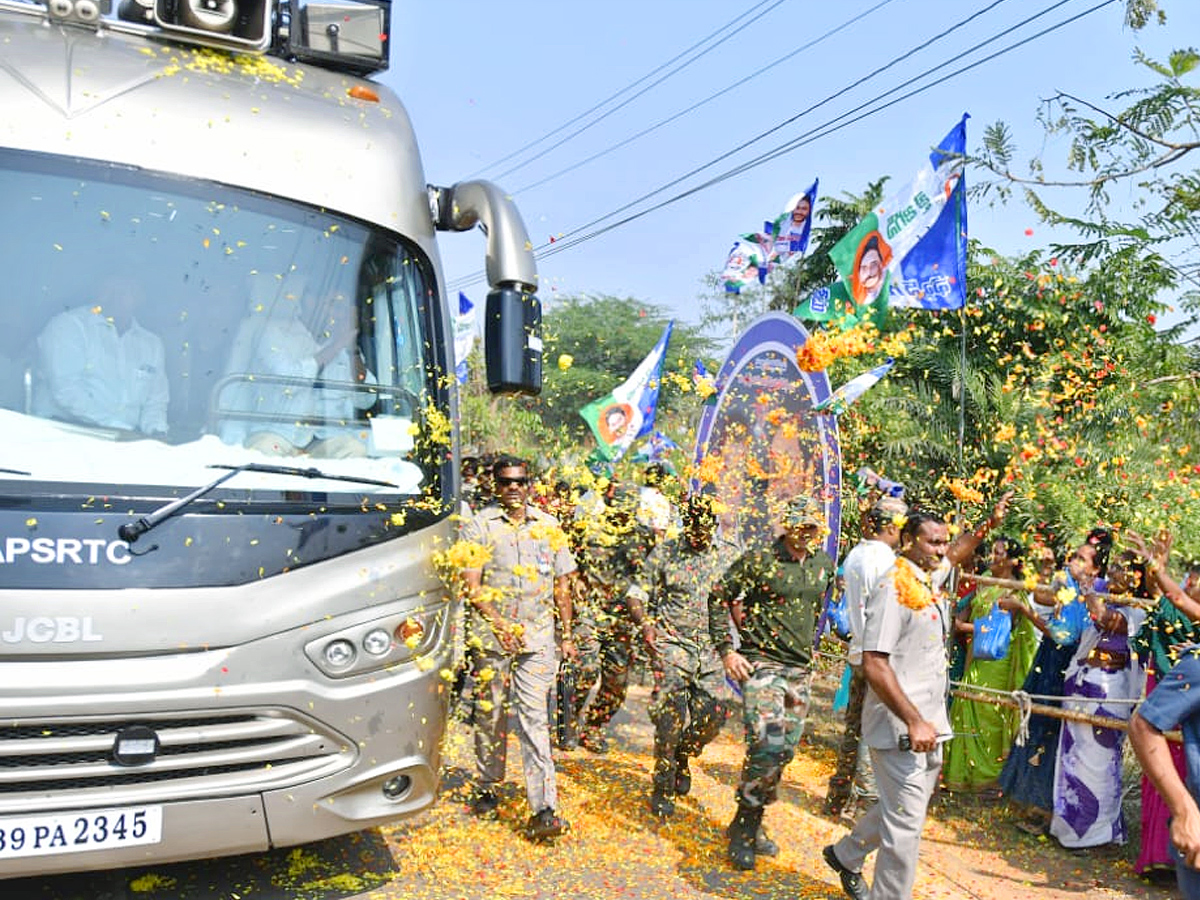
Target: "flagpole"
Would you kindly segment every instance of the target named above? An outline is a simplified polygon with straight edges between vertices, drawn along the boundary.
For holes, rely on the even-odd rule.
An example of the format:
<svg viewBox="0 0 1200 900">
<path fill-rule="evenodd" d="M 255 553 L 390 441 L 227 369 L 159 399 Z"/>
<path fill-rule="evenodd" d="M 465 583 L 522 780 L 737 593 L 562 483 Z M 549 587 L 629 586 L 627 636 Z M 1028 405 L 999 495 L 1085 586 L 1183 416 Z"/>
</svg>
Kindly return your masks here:
<svg viewBox="0 0 1200 900">
<path fill-rule="evenodd" d="M 965 425 L 967 346 L 966 330 L 967 324 L 964 304 L 959 307 L 960 323 L 960 402 L 958 426 L 958 467 L 960 477 L 965 477 L 964 447 L 965 443 Z"/>
</svg>

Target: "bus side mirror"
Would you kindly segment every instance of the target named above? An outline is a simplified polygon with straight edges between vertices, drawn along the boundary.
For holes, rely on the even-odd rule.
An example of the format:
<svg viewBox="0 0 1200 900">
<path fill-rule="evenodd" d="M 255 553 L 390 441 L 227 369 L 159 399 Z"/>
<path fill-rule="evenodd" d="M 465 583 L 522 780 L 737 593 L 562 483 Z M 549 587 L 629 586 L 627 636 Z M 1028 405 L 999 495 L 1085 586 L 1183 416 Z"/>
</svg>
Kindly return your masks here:
<svg viewBox="0 0 1200 900">
<path fill-rule="evenodd" d="M 490 292 L 487 296 L 484 331 L 487 381 L 489 390 L 493 393 L 538 395 L 542 388 L 542 359 L 541 310 L 540 302 L 534 294 L 525 292 L 513 284 L 505 284 Z"/>
</svg>

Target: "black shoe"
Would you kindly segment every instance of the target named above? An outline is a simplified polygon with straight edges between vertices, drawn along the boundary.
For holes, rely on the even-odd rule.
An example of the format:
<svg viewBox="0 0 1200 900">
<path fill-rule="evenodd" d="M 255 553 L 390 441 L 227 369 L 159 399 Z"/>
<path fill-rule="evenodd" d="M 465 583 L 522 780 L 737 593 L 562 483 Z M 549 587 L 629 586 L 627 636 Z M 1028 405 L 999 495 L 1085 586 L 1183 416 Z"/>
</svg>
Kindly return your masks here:
<svg viewBox="0 0 1200 900">
<path fill-rule="evenodd" d="M 757 831 L 755 842 L 755 853 L 760 856 L 772 857 L 777 857 L 779 853 L 779 848 L 776 842 L 773 841 L 767 833 L 764 827 L 760 825 Z"/>
<path fill-rule="evenodd" d="M 563 819 L 555 814 L 553 809 L 546 807 L 536 814 L 530 817 L 526 825 L 526 834 L 531 840 L 540 841 L 548 840 L 561 835 L 569 830 L 569 824 Z"/>
<path fill-rule="evenodd" d="M 841 885 L 844 893 L 852 900 L 866 900 L 868 893 L 868 887 L 861 873 L 852 871 L 841 862 L 836 855 L 833 845 L 828 845 L 823 850 L 823 858 L 830 867 L 839 874 Z"/>
<path fill-rule="evenodd" d="M 656 788 L 652 792 L 649 804 L 652 814 L 661 818 L 669 818 L 675 813 L 675 804 L 672 798 L 664 792 Z"/>
<path fill-rule="evenodd" d="M 692 780 L 689 765 L 689 761 L 687 756 L 681 754 L 676 756 L 676 768 L 674 784 L 674 792 L 676 796 L 685 796 L 689 794 L 692 784 Z"/>
<path fill-rule="evenodd" d="M 756 863 L 756 836 L 760 826 L 763 813 L 763 807 L 750 807 L 739 804 L 737 814 L 725 832 L 729 838 L 728 851 L 728 858 L 735 868 L 744 871 L 754 870 Z"/>
<path fill-rule="evenodd" d="M 579 743 L 587 750 L 595 754 L 600 755 L 607 753 L 609 748 L 607 739 L 603 732 L 597 728 L 588 727 L 581 731 L 579 737 Z"/>
<path fill-rule="evenodd" d="M 500 801 L 497 795 L 492 790 L 484 789 L 477 792 L 472 801 L 471 810 L 474 815 L 481 818 L 488 818 L 495 817 Z"/>
</svg>

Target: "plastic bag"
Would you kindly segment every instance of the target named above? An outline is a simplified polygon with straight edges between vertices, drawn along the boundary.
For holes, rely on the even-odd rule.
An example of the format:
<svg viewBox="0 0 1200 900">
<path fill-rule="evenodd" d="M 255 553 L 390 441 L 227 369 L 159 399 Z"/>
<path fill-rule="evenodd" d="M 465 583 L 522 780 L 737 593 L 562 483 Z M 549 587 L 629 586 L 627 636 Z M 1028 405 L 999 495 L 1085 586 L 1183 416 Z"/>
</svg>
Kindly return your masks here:
<svg viewBox="0 0 1200 900">
<path fill-rule="evenodd" d="M 993 605 L 987 614 L 974 622 L 974 633 L 972 649 L 973 658 L 983 660 L 1002 660 L 1008 653 L 1011 635 L 1012 623 L 1010 614 L 1000 609 L 997 603 Z"/>
<path fill-rule="evenodd" d="M 845 593 L 842 592 L 830 600 L 826 610 L 828 626 L 831 632 L 841 640 L 850 640 L 851 630 Z"/>
<path fill-rule="evenodd" d="M 848 708 L 852 675 L 852 668 L 847 664 L 844 668 L 843 675 L 837 691 L 832 702 L 832 711 L 836 713 Z"/>
</svg>

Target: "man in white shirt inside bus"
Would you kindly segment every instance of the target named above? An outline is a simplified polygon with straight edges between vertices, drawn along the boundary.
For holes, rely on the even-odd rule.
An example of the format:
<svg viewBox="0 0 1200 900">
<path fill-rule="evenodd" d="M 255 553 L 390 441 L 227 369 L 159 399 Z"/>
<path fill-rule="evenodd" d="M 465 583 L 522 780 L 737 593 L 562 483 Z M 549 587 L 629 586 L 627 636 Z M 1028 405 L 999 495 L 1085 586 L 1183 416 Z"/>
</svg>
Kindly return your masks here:
<svg viewBox="0 0 1200 900">
<path fill-rule="evenodd" d="M 144 301 L 144 288 L 136 279 L 120 276 L 103 283 L 95 302 L 62 312 L 50 320 L 37 339 L 39 366 L 34 392 L 34 412 L 39 415 L 153 435 L 165 435 L 168 429 L 167 414 L 169 395 L 163 340 L 138 324 L 135 313 Z"/>
</svg>

